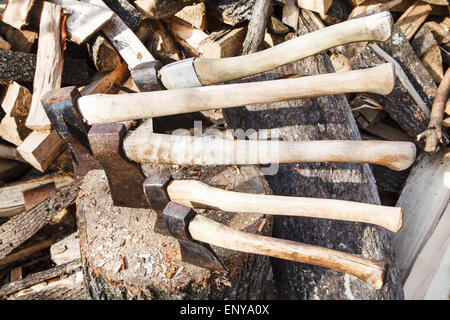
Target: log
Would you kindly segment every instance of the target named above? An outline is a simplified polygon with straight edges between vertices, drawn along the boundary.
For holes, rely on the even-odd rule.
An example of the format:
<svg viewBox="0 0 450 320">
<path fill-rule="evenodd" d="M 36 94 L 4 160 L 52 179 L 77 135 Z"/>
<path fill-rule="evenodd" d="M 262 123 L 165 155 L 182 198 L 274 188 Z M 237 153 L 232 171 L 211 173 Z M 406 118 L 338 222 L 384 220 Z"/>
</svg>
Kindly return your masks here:
<svg viewBox="0 0 450 320">
<path fill-rule="evenodd" d="M 27 53 L 31 51 L 35 43 L 38 38 L 38 34 L 36 32 L 29 30 L 19 30 L 11 27 L 6 30 L 4 34 L 6 39 L 11 45 L 10 50 L 14 51 L 25 52 Z"/>
<path fill-rule="evenodd" d="M 11 48 L 11 44 L 7 42 L 4 38 L 0 36 L 0 49 L 3 50 L 10 50 Z"/>
<path fill-rule="evenodd" d="M 86 175 L 77 203 L 77 217 L 83 266 L 89 299 L 261 299 L 265 297 L 264 287 L 269 270 L 269 259 L 264 256 L 242 253 L 213 247 L 215 252 L 231 272 L 215 274 L 208 270 L 179 261 L 179 251 L 177 242 L 173 238 L 153 233 L 153 226 L 155 222 L 155 212 L 150 209 L 135 209 L 123 207 L 113 207 L 110 195 L 105 191 L 109 188 L 103 171 L 93 170 Z M 251 167 L 226 168 L 222 167 L 190 167 L 174 168 L 170 170 L 176 179 L 186 178 L 193 175 L 209 184 L 251 193 L 263 193 L 267 191 L 261 176 Z M 255 214 L 243 214 L 227 213 L 214 210 L 207 210 L 201 213 L 237 230 L 266 235 L 270 233 L 271 217 Z M 143 171 L 160 170 L 168 170 L 168 167 L 146 166 Z"/>
<path fill-rule="evenodd" d="M 4 50 L 0 50 L 0 82 L 10 82 L 14 81 L 21 82 L 33 82 L 36 69 L 36 54 Z M 83 85 L 90 79 L 89 75 L 90 71 L 85 61 L 81 60 L 68 59 L 65 59 L 62 75 L 62 83 L 66 85 Z"/>
<path fill-rule="evenodd" d="M 226 24 L 234 26 L 242 22 L 250 20 L 252 15 L 252 11 L 256 1 L 254 0 L 246 1 L 248 0 L 218 0 L 214 1 L 209 1 L 205 2 L 206 6 L 206 14 L 212 16 Z"/>
<path fill-rule="evenodd" d="M 177 0 L 135 0 L 134 2 L 135 6 L 141 10 L 146 16 L 152 19 L 160 19 L 168 17 L 173 15 L 185 7 L 199 1 L 191 0 L 185 0 L 181 1 Z"/>
<path fill-rule="evenodd" d="M 252 16 L 249 23 L 247 30 L 247 34 L 244 41 L 242 48 L 242 54 L 254 53 L 260 50 L 263 43 L 266 28 L 271 15 L 273 11 L 273 0 L 256 0 L 253 7 Z"/>
<path fill-rule="evenodd" d="M 30 110 L 26 122 L 26 126 L 33 130 L 42 131 L 47 131 L 51 129 L 51 123 L 41 104 L 40 100 L 43 94 L 52 90 L 60 88 L 62 79 L 63 57 L 63 49 L 61 31 L 64 26 L 62 10 L 61 6 L 47 2 L 44 2 L 40 24 L 38 47 L 35 76 L 33 86 L 33 95 Z"/>
<path fill-rule="evenodd" d="M 130 29 L 134 30 L 142 23 L 143 17 L 139 10 L 131 4 L 130 4 L 128 0 L 103 0 L 104 3 L 114 12 L 121 18 Z"/>
<path fill-rule="evenodd" d="M 415 166 L 412 169 L 398 200 L 397 205 L 403 207 L 406 213 L 404 223 L 402 230 L 393 236 L 393 244 L 396 254 L 402 282 L 405 282 L 409 275 L 416 259 L 435 228 L 447 205 L 450 195 L 450 190 L 445 178 L 450 169 L 450 158 L 448 155 L 449 148 L 446 148 L 433 155 L 423 153 L 418 156 Z M 426 215 L 422 214 L 426 211 Z"/>
<path fill-rule="evenodd" d="M 21 144 L 26 137 L 31 131 L 28 127 L 25 126 L 25 122 L 31 106 L 32 95 L 26 87 L 22 86 L 16 82 L 13 82 L 7 89 L 2 101 L 1 102 L 1 106 L 6 114 L 0 123 L 0 137 L 9 142 L 17 146 Z"/>
<path fill-rule="evenodd" d="M 53 244 L 50 248 L 50 252 L 52 261 L 57 265 L 61 265 L 72 261 L 81 259 L 78 232 L 74 232 L 61 240 Z"/>
<path fill-rule="evenodd" d="M 206 11 L 205 4 L 206 3 L 202 2 L 197 4 L 189 6 L 184 7 L 184 8 L 176 13 L 175 16 L 189 23 L 195 27 L 205 31 L 206 27 Z"/>
<path fill-rule="evenodd" d="M 9 182 L 19 178 L 24 175 L 24 174 L 30 170 L 30 166 L 29 165 L 25 163 L 7 159 L 0 159 L 0 181 L 5 182 Z"/>
<path fill-rule="evenodd" d="M 403 299 L 403 292 L 388 232 L 381 229 L 358 223 L 327 221 L 295 217 L 275 217 L 274 221 L 273 236 L 334 249 L 341 249 L 348 253 L 357 253 L 365 257 L 385 259 L 390 266 L 388 271 L 384 288 L 378 292 L 373 290 L 354 277 L 309 265 L 271 259 L 279 298 L 286 299 Z M 231 129 L 259 130 L 259 137 L 274 137 L 283 140 L 346 139 L 361 139 L 344 94 L 318 98 L 304 99 L 269 104 L 248 106 L 244 108 L 223 110 L 225 120 Z M 266 178 L 273 193 L 278 195 L 309 196 L 320 198 L 334 198 L 358 201 L 376 204 L 380 203 L 373 175 L 368 165 L 358 164 L 318 163 L 314 164 L 300 163 L 261 168 L 266 174 Z M 332 71 L 331 63 L 327 55 L 321 54 L 278 68 L 273 71 L 254 77 L 258 79 L 272 79 L 295 73 L 307 75 Z M 304 20 L 299 18 L 299 32 L 304 33 L 308 31 Z"/>
<path fill-rule="evenodd" d="M 2 15 L 1 20 L 6 23 L 18 29 L 20 29 L 28 24 L 28 15 L 34 5 L 35 0 L 16 0 L 14 1 L 8 1 L 7 5 Z"/>
<path fill-rule="evenodd" d="M 301 8 L 307 9 L 321 14 L 326 14 L 326 13 L 332 4 L 333 0 L 297 0 L 297 5 Z"/>
<path fill-rule="evenodd" d="M 114 48 L 104 36 L 99 34 L 88 41 L 87 45 L 89 53 L 95 66 L 98 71 L 102 72 L 106 72 L 111 71 L 117 67 L 120 64 L 121 60 L 119 55 L 115 48 Z"/>
<path fill-rule="evenodd" d="M 291 27 L 296 31 L 297 29 L 299 13 L 299 8 L 297 5 L 295 0 L 286 0 L 283 7 L 282 18 L 282 22 L 287 25 Z"/>
<path fill-rule="evenodd" d="M 402 32 L 408 40 L 412 38 L 415 33 L 420 27 L 430 13 L 432 9 L 432 5 L 422 2 L 421 0 L 417 0 L 410 6 L 396 22 L 395 24 Z"/>
</svg>

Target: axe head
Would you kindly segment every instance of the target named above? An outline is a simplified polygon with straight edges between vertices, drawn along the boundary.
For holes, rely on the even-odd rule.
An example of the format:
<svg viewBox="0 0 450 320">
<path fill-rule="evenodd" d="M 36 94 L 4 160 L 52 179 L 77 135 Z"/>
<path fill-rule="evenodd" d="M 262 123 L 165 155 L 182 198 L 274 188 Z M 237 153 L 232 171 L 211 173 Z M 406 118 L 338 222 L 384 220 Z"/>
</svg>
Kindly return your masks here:
<svg viewBox="0 0 450 320">
<path fill-rule="evenodd" d="M 168 233 L 179 241 L 180 246 L 182 261 L 205 268 L 216 271 L 227 271 L 223 264 L 211 248 L 209 244 L 193 240 L 189 232 L 189 223 L 196 215 L 195 211 L 188 207 L 174 202 L 169 202 L 163 212 L 164 220 Z"/>
<path fill-rule="evenodd" d="M 124 123 L 111 123 L 111 124 L 93 125 L 89 132 L 88 137 L 94 157 L 97 159 L 105 171 L 108 181 L 113 202 L 115 206 L 120 206 L 136 208 L 148 208 L 146 197 L 142 191 L 142 187 L 145 177 L 140 166 L 128 160 L 122 153 L 122 140 L 126 131 Z"/>
<path fill-rule="evenodd" d="M 80 176 L 84 175 L 91 169 L 99 168 L 98 164 L 92 156 L 87 136 L 87 132 L 88 128 L 82 120 L 82 117 L 78 110 L 77 100 L 80 96 L 78 89 L 72 86 L 49 91 L 41 99 L 41 103 L 54 129 L 62 140 L 66 142 L 70 149 L 76 175 Z"/>
<path fill-rule="evenodd" d="M 156 221 L 154 228 L 154 232 L 159 233 L 165 235 L 169 235 L 165 226 L 164 220 L 162 216 L 162 213 L 167 204 L 170 202 L 170 198 L 167 192 L 167 188 L 172 179 L 171 174 L 167 173 L 159 172 L 154 172 L 149 175 L 146 179 L 143 184 L 143 190 L 149 205 L 155 210 L 157 214 Z"/>
<path fill-rule="evenodd" d="M 144 92 L 161 90 L 164 88 L 160 82 L 158 76 L 158 72 L 162 65 L 160 61 L 156 60 L 156 61 L 145 62 L 138 65 L 131 70 L 131 75 L 140 92 Z"/>
</svg>

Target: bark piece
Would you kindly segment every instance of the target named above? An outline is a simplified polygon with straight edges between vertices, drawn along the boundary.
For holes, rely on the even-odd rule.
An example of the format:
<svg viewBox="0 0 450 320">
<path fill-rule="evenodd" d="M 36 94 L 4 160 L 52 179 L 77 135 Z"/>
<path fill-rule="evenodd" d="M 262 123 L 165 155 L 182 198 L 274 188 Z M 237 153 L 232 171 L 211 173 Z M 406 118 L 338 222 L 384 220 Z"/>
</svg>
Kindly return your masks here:
<svg viewBox="0 0 450 320">
<path fill-rule="evenodd" d="M 387 231 L 358 223 L 327 221 L 295 217 L 275 217 L 274 222 L 273 236 L 359 254 L 365 257 L 386 259 L 390 266 L 383 290 L 374 291 L 356 278 L 343 274 L 308 265 L 273 259 L 272 264 L 280 298 L 289 299 L 403 299 L 403 292 Z M 285 140 L 360 139 L 359 133 L 346 99 L 344 95 L 330 96 L 270 104 L 246 106 L 242 108 L 223 110 L 226 121 L 230 128 L 259 130 L 259 137 L 273 137 Z M 354 164 L 317 163 L 313 164 L 302 163 L 262 169 L 267 173 L 266 178 L 274 194 L 344 199 L 372 203 L 380 203 L 373 175 L 368 165 Z M 332 66 L 327 56 L 320 54 L 276 69 L 251 79 L 265 80 L 277 78 L 289 74 L 300 73 L 304 75 L 331 72 Z M 300 18 L 299 27 L 301 33 L 307 32 L 305 22 Z"/>
<path fill-rule="evenodd" d="M 63 61 L 61 28 L 63 23 L 62 14 L 62 7 L 48 2 L 44 2 L 40 25 L 38 49 L 36 67 L 33 88 L 33 97 L 29 113 L 26 122 L 26 126 L 34 130 L 45 131 L 51 129 L 51 124 L 40 102 L 42 95 L 49 91 L 60 88 L 61 84 Z"/>
<path fill-rule="evenodd" d="M 206 11 L 207 15 L 211 15 L 224 23 L 229 25 L 234 26 L 242 22 L 250 20 L 252 15 L 253 8 L 256 2 L 255 0 L 218 0 L 214 1 L 209 1 L 205 2 L 206 6 Z"/>
<path fill-rule="evenodd" d="M 230 270 L 228 274 L 212 273 L 208 270 L 184 263 L 179 262 L 178 243 L 172 238 L 153 233 L 152 228 L 155 222 L 155 211 L 148 209 L 135 209 L 112 206 L 112 201 L 109 194 L 105 192 L 108 188 L 104 172 L 95 169 L 86 176 L 77 203 L 77 215 L 84 272 L 90 299 L 225 299 L 260 299 L 264 297 L 263 287 L 269 270 L 269 261 L 267 257 L 236 252 L 214 247 L 215 252 Z M 181 167 L 171 170 L 176 180 L 197 173 L 199 179 L 213 185 L 252 193 L 263 193 L 265 189 L 260 177 L 252 167 L 229 168 L 219 167 Z M 271 218 L 256 214 L 245 215 L 207 210 L 201 214 L 239 230 L 268 235 L 271 227 Z M 146 166 L 145 171 L 163 169 L 156 166 Z"/>
<path fill-rule="evenodd" d="M 136 7 L 135 7 L 127 0 L 103 0 L 104 3 L 114 12 L 121 18 L 130 29 L 134 30 L 139 26 L 143 19 L 142 15 Z"/>
</svg>

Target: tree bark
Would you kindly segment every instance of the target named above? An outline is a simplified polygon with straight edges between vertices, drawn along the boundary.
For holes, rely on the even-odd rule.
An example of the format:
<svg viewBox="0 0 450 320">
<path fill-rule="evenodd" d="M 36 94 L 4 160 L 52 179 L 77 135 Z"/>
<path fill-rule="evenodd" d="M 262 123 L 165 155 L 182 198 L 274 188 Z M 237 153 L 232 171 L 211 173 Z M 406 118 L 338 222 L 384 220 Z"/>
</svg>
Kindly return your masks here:
<svg viewBox="0 0 450 320">
<path fill-rule="evenodd" d="M 390 233 L 384 229 L 360 223 L 293 217 L 278 217 L 274 218 L 273 236 L 334 249 L 374 259 L 385 259 L 389 265 L 385 285 L 381 290 L 375 291 L 355 277 L 315 266 L 274 259 L 272 263 L 279 296 L 284 299 L 403 299 L 403 291 L 390 240 Z M 269 136 L 277 136 L 283 140 L 361 139 L 347 100 L 343 94 L 316 98 L 295 100 L 287 102 L 249 106 L 241 108 L 223 110 L 226 122 L 232 128 L 253 129 Z M 285 195 L 343 199 L 376 204 L 380 203 L 373 175 L 368 164 L 326 163 L 303 163 L 280 165 L 277 173 L 266 178 L 274 194 Z M 329 57 L 323 53 L 279 68 L 253 78 L 263 80 L 275 79 L 290 74 L 309 75 L 334 72 Z M 308 33 L 306 22 L 300 17 L 299 22 L 299 33 Z"/>
<path fill-rule="evenodd" d="M 255 4 L 253 8 L 252 17 L 249 24 L 246 37 L 243 44 L 242 54 L 246 54 L 253 53 L 259 51 L 263 43 L 264 39 L 265 32 L 268 20 L 273 10 L 273 4 L 272 0 L 256 0 Z"/>
</svg>

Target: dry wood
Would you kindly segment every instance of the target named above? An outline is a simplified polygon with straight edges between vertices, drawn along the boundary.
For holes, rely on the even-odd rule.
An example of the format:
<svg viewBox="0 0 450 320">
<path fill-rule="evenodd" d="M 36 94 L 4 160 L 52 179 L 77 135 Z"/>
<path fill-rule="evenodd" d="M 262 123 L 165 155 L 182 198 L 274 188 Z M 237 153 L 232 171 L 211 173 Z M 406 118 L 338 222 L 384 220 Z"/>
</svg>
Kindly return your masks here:
<svg viewBox="0 0 450 320">
<path fill-rule="evenodd" d="M 268 237 L 241 232 L 228 227 L 198 214 L 189 225 L 189 232 L 193 239 L 204 242 L 223 248 L 250 253 L 267 255 L 273 257 L 325 267 L 354 275 L 361 279 L 375 289 L 378 290 L 382 288 L 385 268 L 385 262 L 366 259 L 334 250 L 287 240 Z"/>
<path fill-rule="evenodd" d="M 117 14 L 125 23 L 131 30 L 135 30 L 139 26 L 143 20 L 143 16 L 141 12 L 131 3 L 135 1 L 125 0 L 102 0 L 106 6 Z"/>
<path fill-rule="evenodd" d="M 235 26 L 241 23 L 251 19 L 253 8 L 255 4 L 255 0 L 217 0 L 213 1 L 205 1 L 206 9 L 206 14 L 215 18 L 228 25 Z"/>
<path fill-rule="evenodd" d="M 149 36 L 145 43 L 154 56 L 158 59 L 164 64 L 165 64 L 180 60 L 182 59 L 183 55 L 177 45 L 173 37 L 164 25 L 158 20 L 148 20 L 148 22 L 151 22 L 151 29 L 152 31 Z"/>
<path fill-rule="evenodd" d="M 120 64 L 121 60 L 119 55 L 115 48 L 111 45 L 107 39 L 101 35 L 97 35 L 99 36 L 94 37 L 88 42 L 87 46 L 93 62 L 97 70 L 101 72 L 106 72 L 111 71 L 117 67 Z"/>
<path fill-rule="evenodd" d="M 283 7 L 282 20 L 283 23 L 291 27 L 295 30 L 297 30 L 299 13 L 299 8 L 296 3 L 296 0 L 286 0 Z"/>
<path fill-rule="evenodd" d="M 127 63 L 130 70 L 132 69 L 141 63 L 155 60 L 135 34 L 125 23 L 119 16 L 116 16 L 106 23 L 102 29 L 103 32 L 121 56 Z M 106 4 L 101 0 L 82 0 L 85 2 L 107 8 Z"/>
<path fill-rule="evenodd" d="M 430 237 L 417 257 L 409 275 L 404 284 L 405 298 L 409 300 L 448 300 L 450 294 L 448 285 L 450 282 L 450 239 L 448 231 L 450 228 L 450 205 L 448 205 L 444 211 Z"/>
<path fill-rule="evenodd" d="M 31 132 L 17 148 L 17 150 L 22 157 L 24 159 L 35 168 L 44 173 L 50 165 L 64 150 L 66 146 L 63 140 L 58 135 L 55 130 L 48 132 L 41 132 L 35 131 Z"/>
<path fill-rule="evenodd" d="M 108 73 L 102 72 L 96 73 L 91 80 L 91 82 L 80 90 L 80 95 L 89 95 L 101 93 L 110 94 L 117 93 L 119 89 L 116 85 L 122 85 L 129 77 L 130 73 L 126 62 L 121 62 L 114 70 Z"/>
<path fill-rule="evenodd" d="M 417 164 L 413 167 L 400 196 L 397 202 L 397 206 L 401 207 L 405 210 L 404 223 L 402 230 L 393 236 L 393 245 L 395 249 L 398 264 L 402 281 L 406 280 L 417 257 L 424 246 L 426 241 L 430 237 L 446 207 L 450 196 L 450 190 L 446 184 L 445 180 L 450 168 L 450 157 L 448 157 L 448 147 L 433 155 L 423 153 L 418 158 Z M 422 214 L 426 211 L 426 215 Z"/>
<path fill-rule="evenodd" d="M 421 60 L 423 64 L 433 78 L 436 83 L 440 83 L 443 79 L 444 76 L 443 71 L 443 62 L 441 54 L 441 50 L 438 45 L 436 45 L 427 50 L 423 55 Z"/>
<path fill-rule="evenodd" d="M 396 233 L 401 228 L 402 222 L 402 208 L 386 207 L 347 201 L 327 199 L 318 199 L 303 197 L 297 197 L 262 195 L 257 195 L 227 191 L 217 188 L 211 187 L 199 181 L 191 180 L 176 180 L 169 185 L 167 190 L 171 200 L 178 203 L 194 208 L 214 208 L 223 211 L 243 213 L 257 213 L 273 215 L 285 215 L 311 217 L 361 222 L 370 223 L 382 226 Z"/>
<path fill-rule="evenodd" d="M 26 126 L 34 130 L 41 131 L 47 131 L 51 129 L 51 124 L 40 102 L 42 95 L 49 91 L 60 88 L 61 84 L 63 65 L 62 40 L 61 30 L 63 21 L 62 8 L 58 5 L 44 1 L 43 9 L 41 17 L 39 35 L 38 49 L 36 65 L 36 70 L 33 87 L 33 96 L 29 114 L 26 121 Z"/>
<path fill-rule="evenodd" d="M 447 0 L 422 0 L 422 1 L 435 5 L 440 5 L 444 6 L 445 5 L 449 5 L 449 1 Z"/>
<path fill-rule="evenodd" d="M 199 44 L 199 48 L 200 56 L 207 58 L 222 58 L 235 56 L 240 50 L 243 44 L 247 29 L 244 27 L 238 27 L 240 28 L 228 29 L 223 29 L 212 33 L 201 41 Z"/>
<path fill-rule="evenodd" d="M 16 148 L 12 146 L 1 143 L 0 144 L 0 157 L 1 159 L 5 159 L 14 160 L 22 162 L 26 162 L 18 153 Z"/>
<path fill-rule="evenodd" d="M 30 52 L 34 44 L 38 38 L 38 34 L 36 32 L 29 30 L 18 30 L 12 27 L 7 29 L 5 33 L 6 40 L 11 44 L 11 50 L 14 51 L 26 52 L 26 53 Z"/>
<path fill-rule="evenodd" d="M 365 1 L 353 9 L 348 18 L 349 19 L 366 16 L 385 11 L 389 10 L 403 1 L 404 0 L 392 0 L 385 3 L 376 3 L 373 1 Z"/>
<path fill-rule="evenodd" d="M 31 131 L 28 127 L 25 126 L 25 122 L 29 112 L 31 104 L 32 96 L 30 92 L 26 87 L 22 86 L 16 82 L 12 82 L 8 87 L 1 103 L 5 115 L 0 123 L 0 137 L 9 142 L 17 146 L 21 144 L 26 137 Z"/>
<path fill-rule="evenodd" d="M 153 19 L 159 19 L 168 17 L 173 15 L 185 7 L 189 5 L 199 1 L 189 0 L 185 0 L 181 1 L 177 0 L 137 0 L 133 2 L 138 8 L 142 10 L 144 14 Z"/>
<path fill-rule="evenodd" d="M 395 25 L 398 26 L 408 40 L 412 38 L 415 33 L 420 27 L 432 10 L 432 6 L 419 0 L 417 0 L 412 4 L 396 22 Z"/>
<path fill-rule="evenodd" d="M 179 18 L 171 17 L 164 20 L 167 24 L 169 30 L 173 35 L 182 48 L 185 49 L 188 54 L 192 56 L 201 56 L 200 45 L 201 42 L 208 37 L 208 34 Z"/>
<path fill-rule="evenodd" d="M 96 95 L 84 96 L 78 99 L 78 105 L 80 113 L 88 124 L 110 123 L 120 121 L 142 119 L 170 115 L 224 108 L 231 108 L 241 106 L 245 104 L 266 103 L 289 100 L 304 97 L 311 97 L 350 92 L 373 92 L 381 94 L 388 94 L 394 86 L 394 76 L 392 64 L 385 64 L 370 69 L 335 73 L 290 79 L 285 79 L 259 82 L 210 86 L 205 87 L 138 93 L 117 96 L 107 95 Z"/>
<path fill-rule="evenodd" d="M 53 196 L 49 198 L 27 211 L 25 211 L 13 217 L 5 223 L 0 226 L 0 258 L 3 258 L 26 240 L 32 236 L 51 220 L 58 212 L 72 204 L 78 194 L 81 181 L 78 180 L 62 188 Z"/>
<path fill-rule="evenodd" d="M 110 10 L 78 1 L 72 0 L 50 0 L 48 1 L 57 4 L 66 10 L 65 14 L 67 14 L 66 27 L 66 31 L 70 40 L 78 44 L 82 44 L 87 40 L 95 33 L 102 28 L 105 23 L 112 19 L 115 14 Z"/>
<path fill-rule="evenodd" d="M 7 159 L 0 159 L 0 181 L 3 182 L 9 182 L 19 178 L 25 174 L 26 172 L 30 170 L 30 166 L 29 165 L 25 163 Z"/>
<path fill-rule="evenodd" d="M 326 13 L 330 7 L 333 1 L 334 0 L 297 0 L 297 3 L 300 8 L 308 9 L 309 10 L 320 13 L 321 14 L 326 14 Z"/>
<path fill-rule="evenodd" d="M 247 32 L 244 42 L 242 46 L 242 54 L 254 53 L 260 50 L 264 40 L 264 36 L 267 24 L 269 20 L 273 10 L 273 0 L 256 0 L 252 10 L 252 16 L 248 25 Z"/>
<path fill-rule="evenodd" d="M 56 194 L 56 186 L 54 182 L 50 182 L 50 183 L 39 186 L 35 188 L 22 191 L 24 202 L 24 209 L 29 210 L 38 204 L 42 202 L 48 198 Z"/>
<path fill-rule="evenodd" d="M 445 107 L 450 95 L 450 68 L 448 68 L 444 77 L 435 95 L 430 117 L 430 121 L 427 130 L 417 136 L 418 141 L 419 140 L 426 137 L 426 145 L 424 150 L 427 152 L 434 152 L 439 150 L 438 144 L 443 142 L 442 124 Z"/>
<path fill-rule="evenodd" d="M 14 282 L 17 281 L 22 280 L 22 267 L 16 267 L 11 270 L 10 277 L 10 282 Z"/>
<path fill-rule="evenodd" d="M 0 36 L 0 49 L 3 50 L 10 50 L 11 48 L 11 44 L 8 43 L 4 38 Z"/>
<path fill-rule="evenodd" d="M 224 59 L 203 59 L 199 58 L 194 61 L 194 66 L 199 79 L 203 85 L 207 85 L 240 78 L 271 70 L 275 67 L 301 59 L 317 52 L 347 43 L 372 40 L 383 41 L 390 37 L 392 30 L 392 18 L 389 13 L 384 12 L 364 18 L 352 20 L 325 28 L 312 33 L 301 36 L 276 46 L 254 54 L 228 58 Z"/>
<path fill-rule="evenodd" d="M 9 255 L 0 259 L 0 268 L 4 267 L 12 263 L 22 259 L 27 258 L 32 255 L 49 247 L 54 243 L 55 243 L 55 239 L 48 239 L 36 244 L 35 244 L 26 248 Z"/>
<path fill-rule="evenodd" d="M 52 261 L 57 265 L 61 265 L 81 258 L 80 251 L 80 245 L 79 241 L 78 232 L 75 232 L 55 243 L 50 247 L 50 252 Z"/>
<path fill-rule="evenodd" d="M 6 285 L 0 288 L 0 297 L 4 298 L 5 297 L 14 293 L 20 290 L 30 287 L 34 285 L 63 275 L 72 273 L 78 269 L 79 269 L 81 265 L 81 261 L 79 259 L 59 266 L 57 266 L 51 269 L 32 274 L 24 279 L 6 284 Z"/>
<path fill-rule="evenodd" d="M 15 0 L 11 1 L 8 1 L 7 5 L 1 17 L 2 21 L 18 29 L 20 29 L 26 25 L 28 21 L 28 15 L 34 4 L 35 0 Z"/>
<path fill-rule="evenodd" d="M 32 179 L 27 181 L 14 183 L 0 188 L 0 199 L 3 199 L 0 203 L 0 217 L 7 217 L 15 215 L 24 211 L 25 209 L 25 200 L 23 195 L 23 191 L 33 189 L 38 187 L 52 182 L 55 183 L 56 188 L 59 189 L 73 182 L 74 178 L 66 174 L 62 173 L 57 173 L 38 178 Z"/>
<path fill-rule="evenodd" d="M 184 7 L 184 8 L 176 13 L 175 16 L 189 23 L 195 27 L 205 31 L 206 27 L 206 15 L 205 10 L 206 10 L 204 2 L 202 2 L 197 4 L 189 6 Z"/>
</svg>

